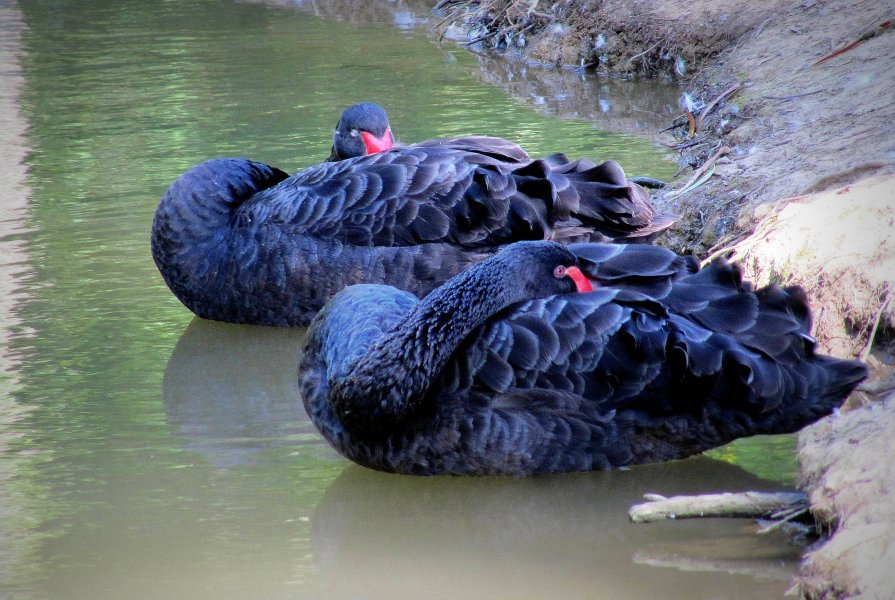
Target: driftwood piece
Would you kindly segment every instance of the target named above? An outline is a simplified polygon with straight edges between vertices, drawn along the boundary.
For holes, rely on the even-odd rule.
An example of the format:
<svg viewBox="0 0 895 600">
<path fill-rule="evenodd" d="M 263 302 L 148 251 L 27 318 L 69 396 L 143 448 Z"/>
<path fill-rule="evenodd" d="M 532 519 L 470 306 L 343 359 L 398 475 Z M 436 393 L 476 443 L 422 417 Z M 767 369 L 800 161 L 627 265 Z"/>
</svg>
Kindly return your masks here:
<svg viewBox="0 0 895 600">
<path fill-rule="evenodd" d="M 629 519 L 635 523 L 646 523 L 673 519 L 721 517 L 734 518 L 766 518 L 789 520 L 807 511 L 808 507 L 807 497 L 799 492 L 781 492 L 773 493 L 749 491 L 750 492 L 710 494 L 691 496 L 677 496 L 668 498 L 651 494 L 644 495 L 648 502 L 632 506 L 629 510 Z"/>
</svg>

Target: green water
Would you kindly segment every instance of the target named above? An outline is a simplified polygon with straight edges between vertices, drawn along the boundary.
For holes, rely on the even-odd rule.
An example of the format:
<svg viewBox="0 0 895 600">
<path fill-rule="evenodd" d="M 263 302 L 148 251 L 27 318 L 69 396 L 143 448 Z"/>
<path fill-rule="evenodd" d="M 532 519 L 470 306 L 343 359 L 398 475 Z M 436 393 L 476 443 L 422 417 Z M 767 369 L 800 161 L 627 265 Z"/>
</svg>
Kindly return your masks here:
<svg viewBox="0 0 895 600">
<path fill-rule="evenodd" d="M 636 130 L 647 116 L 672 113 L 677 91 L 657 84 L 625 85 L 578 78 L 587 91 L 569 99 L 530 73 L 489 70 L 488 62 L 454 46 L 437 47 L 419 22 L 427 3 L 364 2 L 279 4 L 174 0 L 164 2 L 0 0 L 1 174 L 8 183 L 0 202 L 0 598 L 58 598 L 767 598 L 782 594 L 799 552 L 780 537 L 755 537 L 749 524 L 706 521 L 634 527 L 624 512 L 646 492 L 673 493 L 780 487 L 727 462 L 698 459 L 628 471 L 529 479 L 421 480 L 381 475 L 350 466 L 323 443 L 306 419 L 293 382 L 303 331 L 232 326 L 195 320 L 166 289 L 149 256 L 149 229 L 156 202 L 169 183 L 190 166 L 215 155 L 247 156 L 292 171 L 325 158 L 340 108 L 364 99 L 388 106 L 395 133 L 405 142 L 445 135 L 485 133 L 516 139 L 534 155 L 555 152 L 618 160 L 629 173 L 668 178 L 675 164 L 644 138 L 601 130 L 600 119 L 616 119 Z M 723 455 L 766 477 L 786 482 L 792 471 L 791 441 L 769 453 L 765 441 Z"/>
</svg>

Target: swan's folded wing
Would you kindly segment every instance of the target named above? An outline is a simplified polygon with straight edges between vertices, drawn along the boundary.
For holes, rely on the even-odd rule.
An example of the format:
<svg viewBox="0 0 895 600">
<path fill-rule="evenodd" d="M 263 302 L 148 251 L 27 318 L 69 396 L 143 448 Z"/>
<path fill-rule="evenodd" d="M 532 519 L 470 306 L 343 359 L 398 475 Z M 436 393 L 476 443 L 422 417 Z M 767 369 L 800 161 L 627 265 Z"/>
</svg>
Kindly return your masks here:
<svg viewBox="0 0 895 600">
<path fill-rule="evenodd" d="M 685 277 L 698 271 L 698 263 L 693 256 L 681 256 L 663 247 L 641 244 L 622 244 L 576 243 L 567 246 L 577 256 L 582 270 L 588 277 L 599 285 L 641 293 L 657 299 L 663 299 L 672 291 L 672 286 Z"/>
<path fill-rule="evenodd" d="M 238 211 L 236 225 L 279 227 L 288 235 L 305 235 L 337 240 L 357 246 L 404 246 L 438 241 L 471 249 L 495 248 L 519 240 L 559 239 L 612 240 L 653 232 L 650 219 L 656 216 L 655 210 L 638 200 L 638 189 L 628 185 L 620 168 L 606 163 L 591 168 L 586 160 L 571 162 L 559 155 L 540 160 L 519 162 L 515 153 L 454 148 L 449 145 L 419 145 L 311 167 L 245 201 Z M 466 141 L 488 138 L 461 138 Z"/>
<path fill-rule="evenodd" d="M 631 310 L 614 301 L 622 291 L 603 289 L 587 294 L 572 294 L 529 301 L 512 307 L 472 334 L 464 343 L 442 379 L 451 387 L 456 386 L 460 389 L 486 389 L 495 394 L 503 393 L 510 389 L 540 389 L 564 391 L 588 396 L 596 401 L 609 396 L 602 391 L 590 389 L 582 373 L 589 373 L 601 360 L 608 341 L 630 318 Z"/>
<path fill-rule="evenodd" d="M 520 163 L 529 161 L 530 157 L 526 151 L 517 144 L 506 139 L 488 136 L 462 136 L 464 137 L 440 138 L 413 144 L 413 147 L 419 147 L 423 148 L 436 147 L 447 148 L 480 154 L 508 163 Z"/>
<path fill-rule="evenodd" d="M 673 293 L 674 302 L 686 305 L 689 311 L 672 315 L 662 302 L 638 292 L 621 289 L 599 288 L 593 293 L 565 295 L 531 301 L 512 307 L 468 338 L 451 369 L 460 386 L 502 394 L 511 389 L 541 389 L 571 392 L 606 410 L 631 410 L 654 416 L 684 412 L 697 414 L 716 406 L 733 407 L 755 416 L 773 408 L 788 396 L 804 394 L 807 387 L 788 368 L 811 354 L 799 320 L 801 302 L 796 294 L 772 288 L 758 292 L 745 291 L 737 278 L 726 283 L 728 294 L 713 298 L 709 293 L 702 302 L 685 303 Z M 709 286 L 710 272 L 703 283 Z"/>
<path fill-rule="evenodd" d="M 492 233 L 500 230 L 498 244 L 511 239 L 544 238 L 542 218 L 523 210 L 516 216 L 511 202 L 514 191 L 511 178 L 498 168 L 499 162 L 485 155 L 436 147 L 431 148 L 407 148 L 311 167 L 254 196 L 241 206 L 238 224 L 256 223 L 282 228 L 285 233 L 327 238 L 359 246 L 403 246 L 438 241 L 475 248 L 493 245 Z"/>
</svg>

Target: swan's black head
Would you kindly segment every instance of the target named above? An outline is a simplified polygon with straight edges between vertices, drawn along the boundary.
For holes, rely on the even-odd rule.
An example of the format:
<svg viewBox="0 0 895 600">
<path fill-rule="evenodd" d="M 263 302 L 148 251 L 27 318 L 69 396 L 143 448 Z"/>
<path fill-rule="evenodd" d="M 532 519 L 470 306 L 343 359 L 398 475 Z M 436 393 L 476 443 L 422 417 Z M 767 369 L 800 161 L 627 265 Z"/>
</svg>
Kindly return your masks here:
<svg viewBox="0 0 895 600">
<path fill-rule="evenodd" d="M 500 274 L 502 279 L 509 282 L 509 286 L 520 299 L 543 297 L 556 294 L 592 291 L 591 283 L 581 272 L 577 257 L 564 246 L 556 242 L 540 241 L 515 242 L 481 264 L 484 268 Z"/>
<path fill-rule="evenodd" d="M 375 103 L 366 102 L 354 105 L 346 109 L 342 114 L 336 128 L 333 139 L 333 145 L 329 161 L 336 161 L 375 153 L 387 150 L 394 145 L 394 139 L 389 126 L 388 117 L 384 109 Z"/>
</svg>

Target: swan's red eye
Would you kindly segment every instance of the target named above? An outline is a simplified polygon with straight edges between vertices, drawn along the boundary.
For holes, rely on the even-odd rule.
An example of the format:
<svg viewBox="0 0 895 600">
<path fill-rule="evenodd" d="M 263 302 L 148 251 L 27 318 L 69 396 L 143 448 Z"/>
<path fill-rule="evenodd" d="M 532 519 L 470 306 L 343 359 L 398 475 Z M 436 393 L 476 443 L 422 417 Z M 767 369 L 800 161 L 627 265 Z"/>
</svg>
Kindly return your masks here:
<svg viewBox="0 0 895 600">
<path fill-rule="evenodd" d="M 566 276 L 566 267 L 560 265 L 556 267 L 555 268 L 553 272 L 553 273 L 555 277 L 560 278 Z"/>
</svg>

